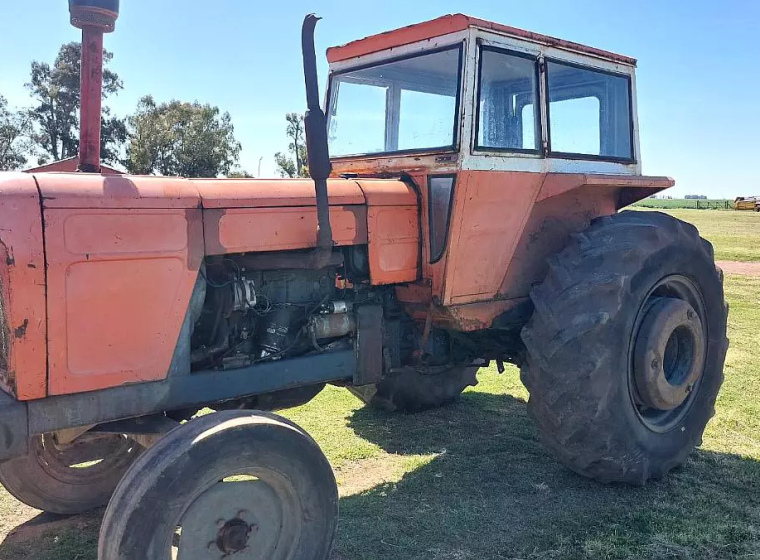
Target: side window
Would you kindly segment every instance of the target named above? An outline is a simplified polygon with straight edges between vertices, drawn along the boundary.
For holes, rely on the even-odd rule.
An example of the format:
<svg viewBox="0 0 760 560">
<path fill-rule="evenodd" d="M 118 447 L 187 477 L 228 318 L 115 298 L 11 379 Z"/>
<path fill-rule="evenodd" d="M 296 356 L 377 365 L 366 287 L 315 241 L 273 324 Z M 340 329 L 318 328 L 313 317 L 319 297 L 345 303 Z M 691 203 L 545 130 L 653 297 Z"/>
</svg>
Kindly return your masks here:
<svg viewBox="0 0 760 560">
<path fill-rule="evenodd" d="M 481 53 L 476 148 L 516 151 L 537 152 L 540 146 L 540 134 L 539 113 L 536 109 L 538 96 L 537 60 L 532 57 L 490 47 L 482 46 Z"/>
<path fill-rule="evenodd" d="M 549 139 L 550 153 L 557 155 L 593 156 L 629 160 L 633 159 L 631 123 L 630 77 L 599 71 L 548 60 L 546 67 L 546 79 L 548 95 Z"/>
<path fill-rule="evenodd" d="M 456 177 L 451 175 L 443 176 L 429 176 L 428 181 L 428 195 L 429 201 L 428 206 L 430 241 L 430 262 L 437 262 L 443 255 L 446 245 L 450 223 L 455 181 Z"/>
</svg>

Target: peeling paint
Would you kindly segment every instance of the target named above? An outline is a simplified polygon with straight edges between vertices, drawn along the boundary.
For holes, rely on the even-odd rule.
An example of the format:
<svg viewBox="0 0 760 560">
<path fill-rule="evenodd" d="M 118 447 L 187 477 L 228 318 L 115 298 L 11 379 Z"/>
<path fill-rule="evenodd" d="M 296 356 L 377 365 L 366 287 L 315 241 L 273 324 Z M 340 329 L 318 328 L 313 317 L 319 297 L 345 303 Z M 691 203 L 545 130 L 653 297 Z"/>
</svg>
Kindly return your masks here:
<svg viewBox="0 0 760 560">
<path fill-rule="evenodd" d="M 22 325 L 21 325 L 15 329 L 14 330 L 14 334 L 15 338 L 20 339 L 25 337 L 28 325 L 29 325 L 29 320 L 25 319 Z"/>
</svg>

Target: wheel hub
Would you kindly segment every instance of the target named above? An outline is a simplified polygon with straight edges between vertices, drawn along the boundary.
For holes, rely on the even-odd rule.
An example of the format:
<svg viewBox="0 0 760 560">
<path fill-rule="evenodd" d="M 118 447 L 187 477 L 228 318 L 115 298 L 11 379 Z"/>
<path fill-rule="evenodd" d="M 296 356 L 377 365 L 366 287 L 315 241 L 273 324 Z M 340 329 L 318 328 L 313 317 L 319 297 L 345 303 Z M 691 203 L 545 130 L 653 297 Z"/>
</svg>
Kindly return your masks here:
<svg viewBox="0 0 760 560">
<path fill-rule="evenodd" d="M 216 543 L 219 550 L 228 554 L 233 554 L 246 549 L 252 529 L 253 528 L 240 518 L 236 518 L 226 522 L 224 526 L 219 530 Z"/>
<path fill-rule="evenodd" d="M 703 328 L 699 316 L 692 306 L 685 300 L 666 297 L 653 298 L 646 311 L 636 338 L 634 350 L 634 380 L 638 399 L 645 406 L 663 411 L 673 410 L 683 404 L 702 375 L 704 365 L 706 345 Z"/>
</svg>

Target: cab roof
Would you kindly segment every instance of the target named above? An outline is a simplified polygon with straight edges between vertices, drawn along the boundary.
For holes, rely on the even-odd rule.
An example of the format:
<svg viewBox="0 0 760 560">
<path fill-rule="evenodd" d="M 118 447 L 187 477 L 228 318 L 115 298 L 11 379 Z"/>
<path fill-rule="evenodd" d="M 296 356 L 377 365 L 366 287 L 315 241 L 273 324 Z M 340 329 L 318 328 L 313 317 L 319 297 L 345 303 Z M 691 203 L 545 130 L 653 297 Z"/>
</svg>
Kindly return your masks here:
<svg viewBox="0 0 760 560">
<path fill-rule="evenodd" d="M 327 50 L 328 62 L 334 63 L 377 52 L 462 31 L 471 28 L 476 28 L 491 31 L 543 45 L 589 55 L 609 61 L 632 66 L 636 66 L 636 59 L 626 56 L 556 38 L 500 24 L 461 14 L 450 14 L 435 19 L 360 39 L 341 46 L 332 47 Z"/>
</svg>

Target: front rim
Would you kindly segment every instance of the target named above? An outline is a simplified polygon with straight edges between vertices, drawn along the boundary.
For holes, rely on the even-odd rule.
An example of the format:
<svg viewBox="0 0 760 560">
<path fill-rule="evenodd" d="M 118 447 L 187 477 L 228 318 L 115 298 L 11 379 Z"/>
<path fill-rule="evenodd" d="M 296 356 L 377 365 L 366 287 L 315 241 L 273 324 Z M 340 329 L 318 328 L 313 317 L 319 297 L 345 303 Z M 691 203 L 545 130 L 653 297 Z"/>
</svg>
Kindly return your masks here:
<svg viewBox="0 0 760 560">
<path fill-rule="evenodd" d="M 649 430 L 658 433 L 666 433 L 675 429 L 689 412 L 700 391 L 706 362 L 707 341 L 709 337 L 705 304 L 700 288 L 688 277 L 680 275 L 668 275 L 653 286 L 643 300 L 638 312 L 629 346 L 628 373 L 628 388 L 631 401 L 638 418 Z M 675 385 L 686 382 L 685 373 L 694 362 L 699 368 L 698 377 L 689 382 L 687 395 L 680 403 L 672 407 L 662 405 L 654 406 L 637 388 L 637 380 L 634 362 L 634 354 L 647 312 L 656 304 L 665 300 L 679 300 L 688 304 L 696 315 L 695 322 L 698 321 L 704 341 L 701 347 L 694 340 L 695 334 L 683 326 L 676 327 L 669 335 L 663 356 L 661 367 L 668 384 Z M 693 352 L 702 352 L 704 355 L 694 355 Z"/>
<path fill-rule="evenodd" d="M 109 434 L 100 435 L 86 434 L 69 444 L 59 444 L 51 433 L 34 437 L 31 442 L 31 451 L 40 466 L 49 476 L 63 483 L 77 485 L 91 485 L 110 475 L 116 470 L 124 468 L 132 462 L 137 453 L 137 443 L 123 435 Z"/>
<path fill-rule="evenodd" d="M 268 470 L 252 469 L 232 471 L 219 480 L 207 481 L 189 502 L 179 517 L 174 533 L 170 535 L 167 544 L 171 552 L 170 558 L 178 560 L 193 560 L 197 558 L 233 558 L 237 560 L 289 560 L 294 557 L 302 533 L 301 518 L 301 503 L 293 483 L 283 474 Z"/>
</svg>

